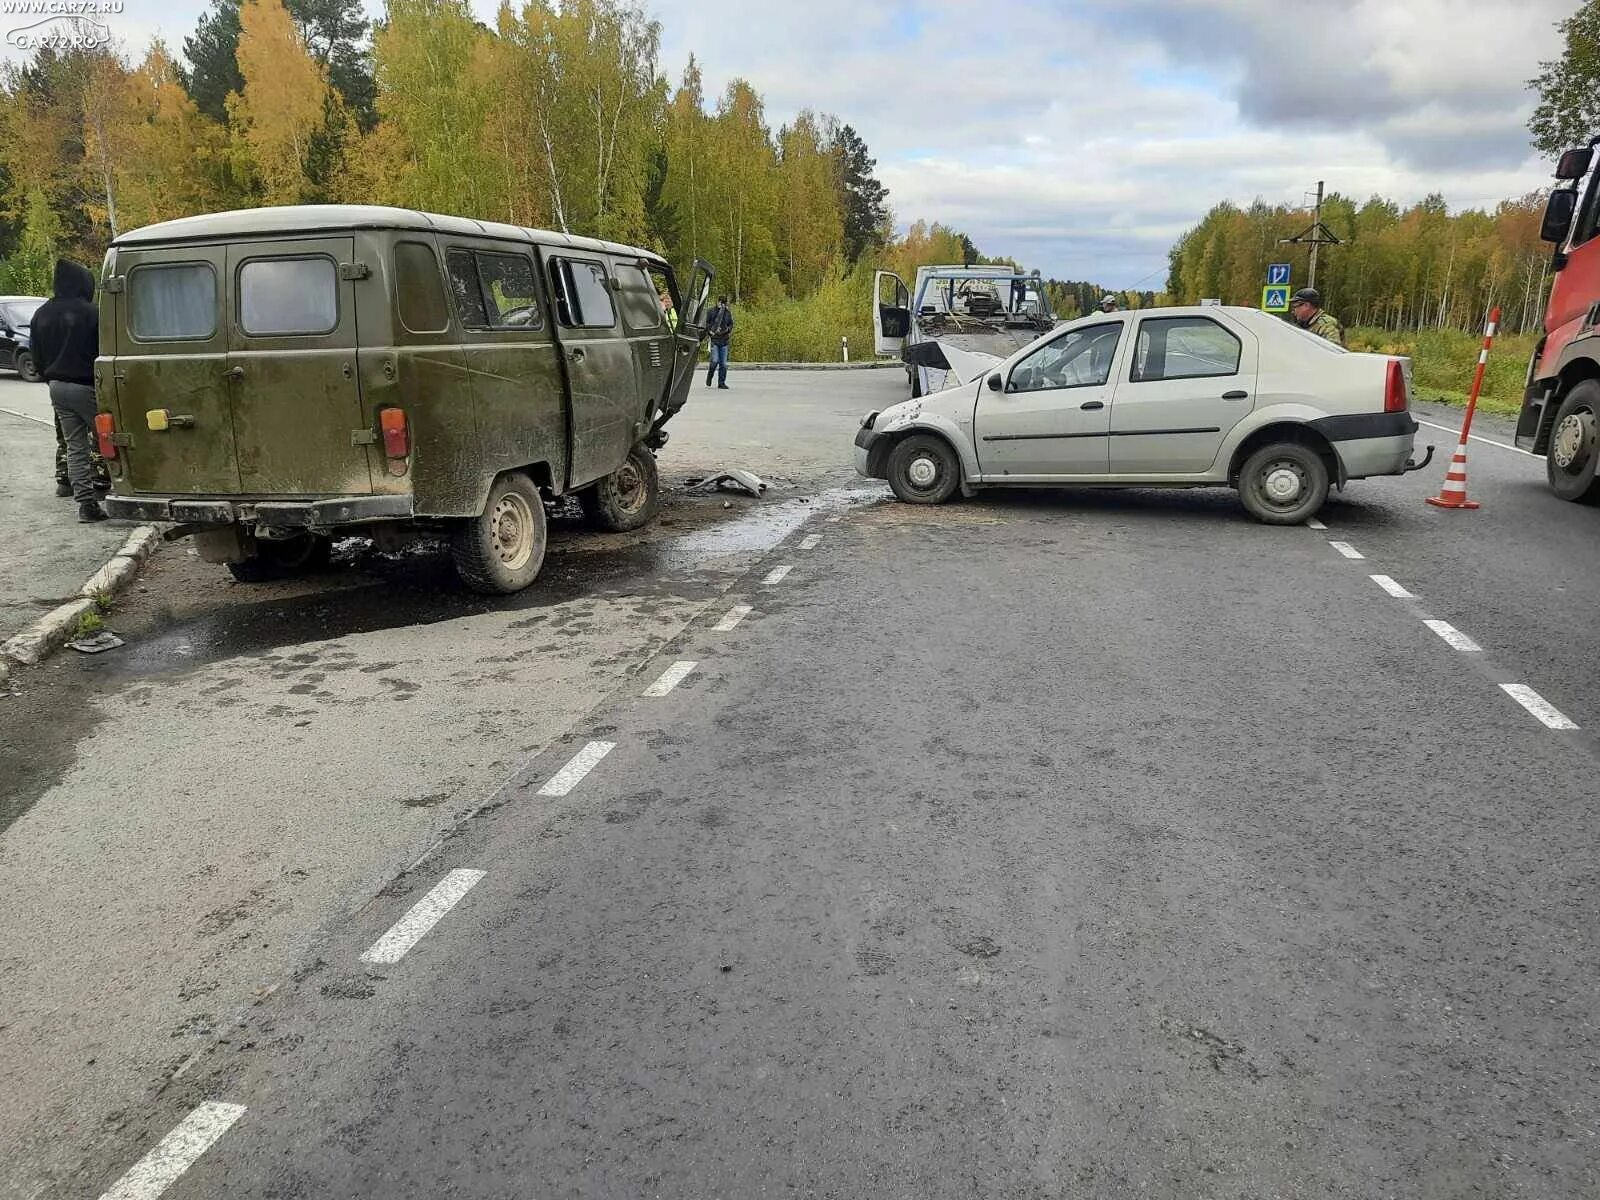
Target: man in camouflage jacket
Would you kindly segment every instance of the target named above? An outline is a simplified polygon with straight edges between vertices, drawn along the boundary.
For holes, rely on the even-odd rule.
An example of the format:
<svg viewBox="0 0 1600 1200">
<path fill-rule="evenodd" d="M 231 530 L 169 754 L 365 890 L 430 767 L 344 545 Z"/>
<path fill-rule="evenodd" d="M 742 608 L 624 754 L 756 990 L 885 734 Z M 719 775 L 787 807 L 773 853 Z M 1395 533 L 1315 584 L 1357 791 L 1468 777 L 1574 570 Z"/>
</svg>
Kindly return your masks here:
<svg viewBox="0 0 1600 1200">
<path fill-rule="evenodd" d="M 1322 299 L 1318 291 L 1309 287 L 1298 290 L 1291 299 L 1290 314 L 1299 326 L 1341 347 L 1345 345 L 1343 330 L 1338 320 L 1322 308 Z"/>
</svg>

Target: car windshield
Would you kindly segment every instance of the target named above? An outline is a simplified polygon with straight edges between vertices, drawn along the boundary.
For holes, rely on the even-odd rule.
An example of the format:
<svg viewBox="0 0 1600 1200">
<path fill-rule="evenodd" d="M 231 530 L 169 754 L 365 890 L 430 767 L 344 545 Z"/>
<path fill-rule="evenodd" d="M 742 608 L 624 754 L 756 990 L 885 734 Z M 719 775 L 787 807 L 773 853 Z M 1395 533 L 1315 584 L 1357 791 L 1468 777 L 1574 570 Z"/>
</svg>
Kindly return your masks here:
<svg viewBox="0 0 1600 1200">
<path fill-rule="evenodd" d="M 974 317 L 983 320 L 1007 317 L 1051 317 L 1052 313 L 1040 279 L 1034 276 L 970 276 L 940 275 L 926 279 L 917 300 L 916 309 L 920 316 Z"/>
<path fill-rule="evenodd" d="M 29 299 L 27 300 L 5 302 L 0 308 L 8 324 L 14 327 L 29 325 L 35 312 L 44 301 L 40 299 Z"/>
</svg>

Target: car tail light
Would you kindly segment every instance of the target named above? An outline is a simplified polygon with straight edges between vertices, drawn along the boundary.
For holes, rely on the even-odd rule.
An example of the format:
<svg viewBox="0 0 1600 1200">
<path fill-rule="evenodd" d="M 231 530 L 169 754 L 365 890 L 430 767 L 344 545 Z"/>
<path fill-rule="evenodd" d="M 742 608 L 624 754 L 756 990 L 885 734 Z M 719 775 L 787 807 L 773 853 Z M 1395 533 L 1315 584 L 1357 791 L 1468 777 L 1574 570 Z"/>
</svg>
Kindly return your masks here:
<svg viewBox="0 0 1600 1200">
<path fill-rule="evenodd" d="M 410 450 L 408 427 L 404 411 L 397 408 L 385 408 L 380 413 L 379 420 L 386 457 L 393 459 L 405 458 Z"/>
<path fill-rule="evenodd" d="M 1384 408 L 1384 412 L 1405 412 L 1408 408 L 1408 397 L 1402 363 L 1396 359 L 1392 359 L 1388 362 Z"/>
<path fill-rule="evenodd" d="M 114 460 L 117 456 L 117 447 L 114 440 L 115 430 L 115 416 L 108 412 L 98 412 L 95 417 L 94 424 L 99 455 L 103 460 Z"/>
</svg>

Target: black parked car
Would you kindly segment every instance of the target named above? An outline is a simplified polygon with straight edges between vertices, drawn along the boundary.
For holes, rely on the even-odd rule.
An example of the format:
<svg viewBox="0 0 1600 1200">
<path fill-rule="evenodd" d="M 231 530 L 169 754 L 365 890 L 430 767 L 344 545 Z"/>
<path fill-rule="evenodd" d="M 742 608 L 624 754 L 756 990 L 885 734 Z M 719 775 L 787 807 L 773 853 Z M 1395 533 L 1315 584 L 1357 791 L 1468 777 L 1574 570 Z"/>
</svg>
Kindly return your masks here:
<svg viewBox="0 0 1600 1200">
<path fill-rule="evenodd" d="M 13 369 L 26 382 L 40 382 L 40 375 L 33 359 L 29 334 L 34 311 L 45 301 L 43 297 L 13 296 L 0 296 L 0 369 Z"/>
</svg>

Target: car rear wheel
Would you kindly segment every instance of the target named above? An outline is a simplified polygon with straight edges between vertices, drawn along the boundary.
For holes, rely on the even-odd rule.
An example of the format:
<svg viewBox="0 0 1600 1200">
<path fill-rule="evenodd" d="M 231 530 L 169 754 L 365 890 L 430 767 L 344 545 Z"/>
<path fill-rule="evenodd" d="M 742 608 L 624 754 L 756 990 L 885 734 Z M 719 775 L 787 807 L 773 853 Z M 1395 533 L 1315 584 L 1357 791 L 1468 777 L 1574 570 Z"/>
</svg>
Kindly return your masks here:
<svg viewBox="0 0 1600 1200">
<path fill-rule="evenodd" d="M 236 581 L 249 583 L 269 582 L 309 574 L 326 568 L 330 559 L 331 540 L 325 536 L 308 532 L 286 538 L 256 538 L 256 557 L 226 564 Z"/>
<path fill-rule="evenodd" d="M 1326 463 L 1312 447 L 1296 442 L 1282 442 L 1266 445 L 1249 456 L 1240 472 L 1238 486 L 1242 502 L 1249 513 L 1263 523 L 1285 525 L 1302 523 L 1323 507 L 1329 488 L 1329 476 Z"/>
<path fill-rule="evenodd" d="M 497 477 L 491 487 L 483 514 L 457 523 L 450 533 L 451 555 L 459 577 L 468 589 L 487 594 L 507 594 L 523 589 L 536 579 L 546 553 L 548 540 L 546 516 L 542 496 L 531 479 L 520 472 L 508 472 Z"/>
<path fill-rule="evenodd" d="M 38 371 L 31 351 L 24 350 L 17 353 L 14 364 L 20 378 L 25 382 L 36 383 L 41 381 L 41 376 Z"/>
<path fill-rule="evenodd" d="M 960 466 L 954 450 L 942 438 L 927 434 L 914 434 L 899 442 L 890 452 L 887 465 L 887 479 L 895 495 L 904 502 L 930 504 L 943 503 L 952 496 L 960 482 Z"/>
<path fill-rule="evenodd" d="M 580 502 L 591 523 L 603 530 L 621 532 L 639 528 L 649 523 L 656 515 L 660 502 L 659 479 L 656 460 L 649 449 L 641 444 L 634 446 L 622 467 L 580 492 Z"/>
<path fill-rule="evenodd" d="M 1600 503 L 1600 483 L 1597 479 L 1597 467 L 1600 463 L 1600 395 L 1600 381 L 1586 380 L 1575 386 L 1559 408 L 1552 430 L 1547 456 L 1547 477 L 1551 490 L 1562 499 L 1583 503 Z"/>
</svg>

